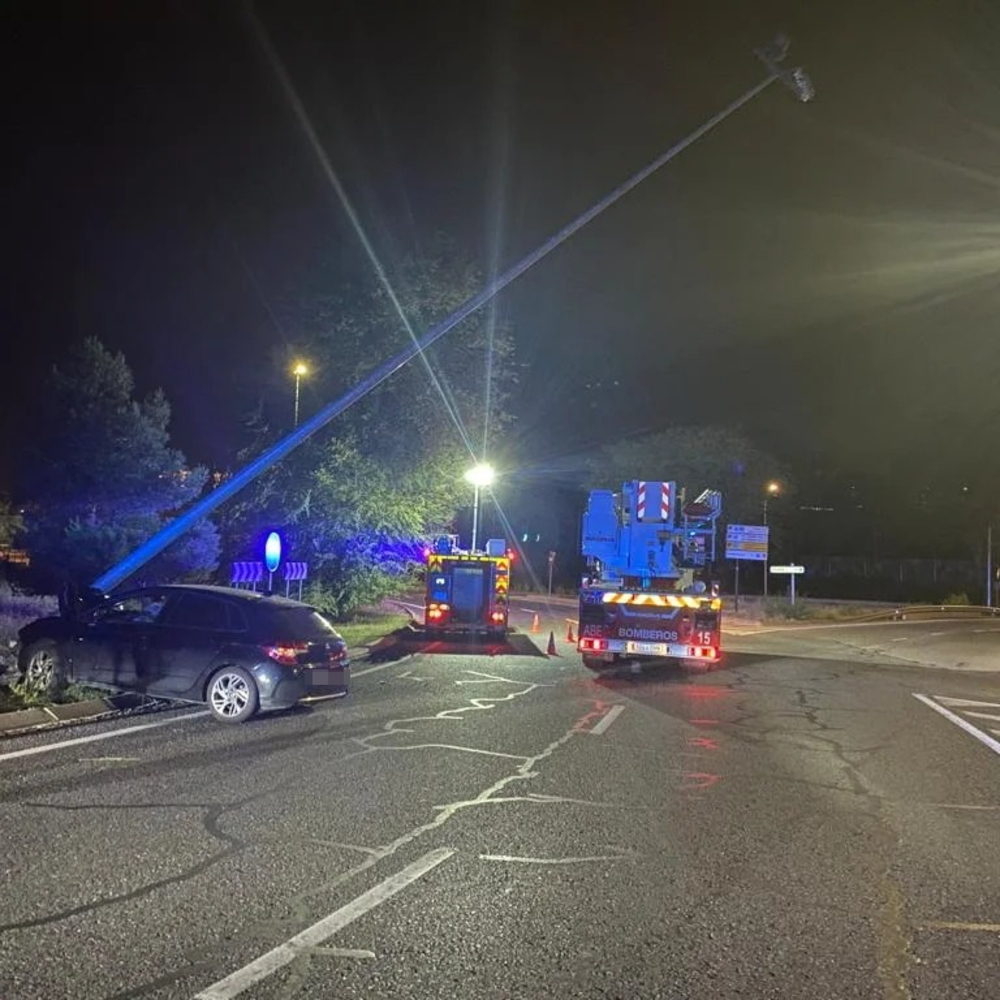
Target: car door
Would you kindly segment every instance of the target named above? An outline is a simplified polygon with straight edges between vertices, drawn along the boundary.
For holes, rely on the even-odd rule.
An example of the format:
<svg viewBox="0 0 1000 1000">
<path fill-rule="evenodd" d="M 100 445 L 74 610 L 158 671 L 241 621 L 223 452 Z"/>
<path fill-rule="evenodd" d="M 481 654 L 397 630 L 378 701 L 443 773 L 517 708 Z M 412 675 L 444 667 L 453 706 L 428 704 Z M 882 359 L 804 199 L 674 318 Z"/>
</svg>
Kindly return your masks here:
<svg viewBox="0 0 1000 1000">
<path fill-rule="evenodd" d="M 84 683 L 91 682 L 124 690 L 143 689 L 144 667 L 151 638 L 168 598 L 166 590 L 146 589 L 111 598 L 90 613 L 75 634 L 72 662 L 73 679 Z"/>
<path fill-rule="evenodd" d="M 148 662 L 149 676 L 146 692 L 159 696 L 182 698 L 200 698 L 199 683 L 224 646 L 233 639 L 233 616 L 225 599 L 216 595 L 195 591 L 182 591 L 171 602 L 151 639 Z"/>
</svg>

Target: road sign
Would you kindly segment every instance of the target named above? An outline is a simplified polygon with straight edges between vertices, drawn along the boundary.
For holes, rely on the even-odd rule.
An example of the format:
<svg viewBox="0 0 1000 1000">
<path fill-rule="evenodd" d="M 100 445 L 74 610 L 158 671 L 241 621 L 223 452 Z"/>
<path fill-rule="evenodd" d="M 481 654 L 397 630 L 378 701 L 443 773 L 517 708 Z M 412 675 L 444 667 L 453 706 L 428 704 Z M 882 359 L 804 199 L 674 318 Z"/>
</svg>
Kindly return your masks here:
<svg viewBox="0 0 1000 1000">
<path fill-rule="evenodd" d="M 798 565 L 775 565 L 770 567 L 770 573 L 777 574 L 786 574 L 790 576 L 790 603 L 794 606 L 796 599 L 796 576 L 805 572 L 805 567 Z"/>
<path fill-rule="evenodd" d="M 767 526 L 760 526 L 731 524 L 727 526 L 725 558 L 737 560 L 766 561 L 768 556 L 768 542 L 769 530 Z"/>
</svg>

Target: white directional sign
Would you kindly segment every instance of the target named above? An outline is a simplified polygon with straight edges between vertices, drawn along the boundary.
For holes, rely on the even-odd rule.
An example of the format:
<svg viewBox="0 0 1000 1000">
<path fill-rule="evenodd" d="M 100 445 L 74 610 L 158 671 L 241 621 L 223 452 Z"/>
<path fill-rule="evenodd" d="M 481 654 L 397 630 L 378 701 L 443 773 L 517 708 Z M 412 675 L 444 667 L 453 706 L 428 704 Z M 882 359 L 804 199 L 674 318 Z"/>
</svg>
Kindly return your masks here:
<svg viewBox="0 0 1000 1000">
<path fill-rule="evenodd" d="M 801 574 L 805 572 L 805 567 L 797 565 L 773 565 L 769 567 L 770 573 L 777 574 Z"/>
<path fill-rule="evenodd" d="M 766 561 L 768 556 L 768 542 L 769 530 L 767 526 L 762 526 L 731 524 L 727 526 L 725 558 L 739 560 Z"/>
</svg>

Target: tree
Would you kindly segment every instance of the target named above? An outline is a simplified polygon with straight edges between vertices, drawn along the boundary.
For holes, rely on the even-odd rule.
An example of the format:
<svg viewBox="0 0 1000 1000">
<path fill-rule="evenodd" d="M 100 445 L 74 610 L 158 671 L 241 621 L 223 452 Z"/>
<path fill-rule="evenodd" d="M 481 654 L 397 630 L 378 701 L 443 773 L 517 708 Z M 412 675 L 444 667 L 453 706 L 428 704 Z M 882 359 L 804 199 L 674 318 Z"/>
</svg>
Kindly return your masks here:
<svg viewBox="0 0 1000 1000">
<path fill-rule="evenodd" d="M 12 546 L 19 533 L 23 531 L 24 525 L 23 517 L 7 498 L 0 497 L 0 547 L 6 548 Z"/>
<path fill-rule="evenodd" d="M 98 340 L 90 337 L 72 350 L 65 369 L 53 369 L 43 421 L 44 445 L 30 457 L 26 476 L 29 499 L 25 539 L 33 561 L 49 574 L 87 583 L 128 554 L 159 529 L 169 517 L 199 495 L 207 480 L 207 469 L 189 469 L 181 452 L 169 446 L 170 406 L 159 389 L 140 402 L 134 400 L 134 378 L 122 354 L 111 354 Z M 174 544 L 142 571 L 146 579 L 157 579 L 203 574 L 216 568 L 219 536 L 211 522 L 202 522 L 195 532 Z"/>
<path fill-rule="evenodd" d="M 588 488 L 615 488 L 622 482 L 632 479 L 669 480 L 686 489 L 688 501 L 705 488 L 719 489 L 723 495 L 723 516 L 728 523 L 760 523 L 766 483 L 778 480 L 784 503 L 794 491 L 794 486 L 787 472 L 779 462 L 756 447 L 739 433 L 727 428 L 694 426 L 672 428 L 661 432 L 619 442 L 601 449 L 590 463 Z"/>
<path fill-rule="evenodd" d="M 451 527 L 457 510 L 469 501 L 469 488 L 461 476 L 475 458 L 494 454 L 511 419 L 506 406 L 513 380 L 511 332 L 485 311 L 473 316 L 336 420 L 332 437 L 311 439 L 259 480 L 226 512 L 227 542 L 233 558 L 247 558 L 267 527 L 284 526 L 293 558 L 310 560 L 311 598 L 341 615 L 407 584 L 426 540 Z M 285 311 L 285 327 L 302 331 L 298 349 L 313 369 L 309 389 L 326 400 L 335 398 L 411 341 L 395 305 L 380 284 L 301 292 Z M 393 277 L 396 300 L 417 337 L 483 287 L 482 275 L 443 237 L 425 257 L 405 259 Z M 254 455 L 286 429 L 291 411 L 284 405 L 275 429 L 259 418 L 254 421 Z M 286 369 L 291 355 L 279 359 Z"/>
<path fill-rule="evenodd" d="M 431 453 L 442 443 L 492 453 L 511 419 L 507 406 L 513 382 L 513 339 L 507 325 L 496 322 L 488 306 L 474 314 L 353 407 L 338 421 L 337 433 L 348 427 L 360 447 L 389 464 Z M 301 331 L 303 353 L 310 358 L 316 371 L 310 383 L 323 399 L 334 399 L 380 364 L 413 342 L 399 310 L 417 338 L 479 291 L 485 283 L 481 272 L 445 236 L 438 236 L 422 256 L 409 256 L 401 262 L 392 278 L 395 302 L 375 278 L 363 284 L 346 285 L 332 292 L 323 288 L 297 296 L 285 310 L 285 327 Z"/>
</svg>

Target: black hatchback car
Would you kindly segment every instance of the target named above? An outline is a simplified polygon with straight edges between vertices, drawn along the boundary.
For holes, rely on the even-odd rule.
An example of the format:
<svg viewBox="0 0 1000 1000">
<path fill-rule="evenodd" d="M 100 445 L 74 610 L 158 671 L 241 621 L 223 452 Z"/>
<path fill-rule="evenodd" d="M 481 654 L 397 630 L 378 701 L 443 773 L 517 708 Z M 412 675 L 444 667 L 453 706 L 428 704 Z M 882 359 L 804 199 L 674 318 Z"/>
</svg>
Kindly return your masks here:
<svg viewBox="0 0 1000 1000">
<path fill-rule="evenodd" d="M 217 720 L 242 723 L 259 711 L 287 708 L 306 698 L 347 694 L 350 666 L 345 642 L 321 613 L 309 605 L 292 600 L 224 587 L 193 585 L 164 585 L 111 595 L 81 609 L 31 622 L 19 631 L 18 667 L 23 676 L 40 688 L 52 690 L 68 680 L 169 699 L 206 703 Z"/>
</svg>

